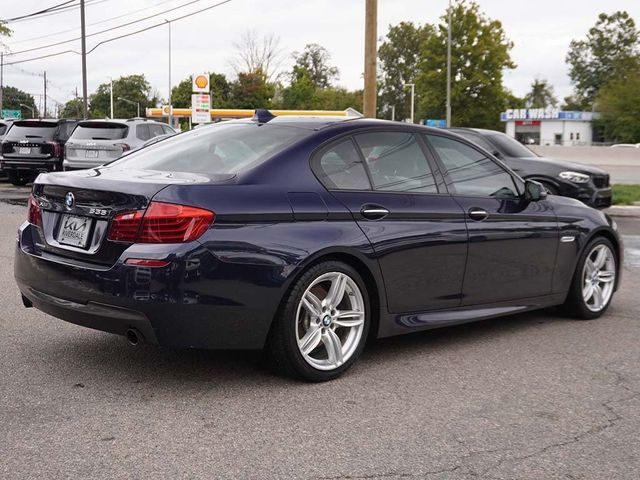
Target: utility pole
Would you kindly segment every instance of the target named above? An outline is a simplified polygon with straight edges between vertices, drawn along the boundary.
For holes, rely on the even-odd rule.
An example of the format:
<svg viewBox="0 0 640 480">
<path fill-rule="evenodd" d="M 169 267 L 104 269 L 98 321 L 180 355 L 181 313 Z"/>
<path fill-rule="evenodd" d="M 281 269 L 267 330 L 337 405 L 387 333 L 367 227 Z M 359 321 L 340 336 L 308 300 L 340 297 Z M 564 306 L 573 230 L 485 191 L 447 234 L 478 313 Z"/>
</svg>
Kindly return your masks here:
<svg viewBox="0 0 640 480">
<path fill-rule="evenodd" d="M 43 117 L 46 118 L 47 118 L 47 85 L 46 72 L 45 70 L 43 75 L 44 81 L 44 112 Z"/>
<path fill-rule="evenodd" d="M 83 116 L 85 119 L 88 117 L 87 86 L 86 56 L 86 42 L 85 19 L 85 0 L 80 0 L 81 29 L 81 43 L 82 65 L 83 96 Z"/>
<path fill-rule="evenodd" d="M 447 74 L 446 97 L 446 124 L 447 128 L 451 128 L 451 57 L 452 31 L 452 13 L 451 0 L 449 0 L 448 15 L 447 47 Z"/>
<path fill-rule="evenodd" d="M 3 75 L 4 61 L 4 57 L 3 59 L 4 53 L 0 51 L 0 117 L 1 115 L 1 111 L 3 108 Z"/>
<path fill-rule="evenodd" d="M 366 0 L 365 25 L 365 50 L 364 81 L 363 112 L 365 117 L 376 118 L 377 85 L 376 71 L 377 57 L 377 0 Z"/>
</svg>

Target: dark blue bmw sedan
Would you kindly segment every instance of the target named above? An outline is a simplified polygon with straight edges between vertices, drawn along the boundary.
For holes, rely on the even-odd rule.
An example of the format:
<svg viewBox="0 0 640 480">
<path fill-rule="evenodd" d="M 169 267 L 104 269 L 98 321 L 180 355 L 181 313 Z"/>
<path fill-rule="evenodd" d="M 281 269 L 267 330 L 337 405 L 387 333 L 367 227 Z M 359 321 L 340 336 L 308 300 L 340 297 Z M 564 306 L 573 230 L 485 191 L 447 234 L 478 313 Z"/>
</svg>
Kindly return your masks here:
<svg viewBox="0 0 640 480">
<path fill-rule="evenodd" d="M 19 229 L 14 272 L 25 304 L 75 324 L 126 336 L 133 345 L 142 341 L 174 347 L 268 349 L 275 363 L 285 372 L 313 381 L 329 380 L 341 374 L 357 360 L 369 338 L 389 336 L 557 305 L 576 318 L 591 319 L 604 314 L 618 285 L 623 253 L 615 224 L 604 214 L 570 198 L 549 196 L 537 182 L 525 181 L 480 147 L 453 133 L 414 125 L 362 119 L 275 117 L 261 109 L 252 120 L 226 122 L 184 133 L 142 149 L 106 166 L 85 171 L 41 174 L 34 184 L 26 221 Z"/>
</svg>

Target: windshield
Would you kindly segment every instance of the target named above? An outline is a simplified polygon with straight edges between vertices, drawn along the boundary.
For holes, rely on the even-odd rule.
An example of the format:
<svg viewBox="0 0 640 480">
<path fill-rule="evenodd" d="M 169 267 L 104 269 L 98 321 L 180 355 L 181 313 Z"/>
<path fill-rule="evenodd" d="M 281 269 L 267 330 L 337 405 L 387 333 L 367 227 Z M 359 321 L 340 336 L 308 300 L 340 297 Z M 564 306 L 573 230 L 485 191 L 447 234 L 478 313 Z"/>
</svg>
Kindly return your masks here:
<svg viewBox="0 0 640 480">
<path fill-rule="evenodd" d="M 19 122 L 15 122 L 8 132 L 4 140 L 11 141 L 16 141 L 28 139 L 41 140 L 52 140 L 57 128 L 57 123 L 34 121 L 23 121 Z"/>
<path fill-rule="evenodd" d="M 126 137 L 128 128 L 127 126 L 119 123 L 97 122 L 80 123 L 73 132 L 71 139 L 76 140 L 109 140 L 122 139 Z"/>
<path fill-rule="evenodd" d="M 520 158 L 536 157 L 537 155 L 513 138 L 505 134 L 497 133 L 487 136 L 498 148 L 503 155 L 507 157 Z"/>
<path fill-rule="evenodd" d="M 128 155 L 110 164 L 107 168 L 118 168 L 212 174 L 226 174 L 233 173 L 253 163 L 267 158 L 307 135 L 310 131 L 297 128 L 282 126 L 259 125 L 251 123 L 228 123 L 190 131 L 167 139 Z"/>
</svg>

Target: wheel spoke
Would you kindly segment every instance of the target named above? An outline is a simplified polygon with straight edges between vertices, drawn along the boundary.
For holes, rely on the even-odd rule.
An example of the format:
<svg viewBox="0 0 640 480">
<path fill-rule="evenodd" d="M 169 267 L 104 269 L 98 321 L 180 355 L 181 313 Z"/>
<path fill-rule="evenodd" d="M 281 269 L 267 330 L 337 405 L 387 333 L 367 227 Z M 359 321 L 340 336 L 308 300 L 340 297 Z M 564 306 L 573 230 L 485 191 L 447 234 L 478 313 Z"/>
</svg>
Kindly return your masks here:
<svg viewBox="0 0 640 480">
<path fill-rule="evenodd" d="M 603 246 L 602 245 L 598 247 L 596 257 L 593 262 L 594 265 L 596 269 L 601 269 L 604 265 L 606 260 L 607 254 L 607 249 Z"/>
<path fill-rule="evenodd" d="M 335 367 L 337 367 L 343 363 L 342 345 L 340 339 L 335 332 L 328 327 L 322 334 L 322 341 L 327 351 L 329 363 Z"/>
<path fill-rule="evenodd" d="M 604 283 L 610 283 L 614 281 L 615 279 L 615 272 L 613 271 L 600 271 L 598 274 L 598 281 Z"/>
<path fill-rule="evenodd" d="M 338 273 L 332 281 L 331 286 L 325 300 L 326 300 L 327 304 L 335 308 L 339 305 L 342 300 L 344 296 L 347 283 L 347 276 L 343 274 Z"/>
<path fill-rule="evenodd" d="M 596 268 L 593 262 L 590 258 L 587 258 L 587 259 L 585 263 L 586 273 L 590 276 L 594 272 Z"/>
<path fill-rule="evenodd" d="M 356 327 L 362 325 L 364 322 L 364 313 L 359 311 L 340 311 L 336 317 L 333 322 L 335 325 L 343 327 Z"/>
<path fill-rule="evenodd" d="M 594 293 L 594 288 L 593 284 L 589 281 L 584 287 L 582 292 L 584 301 L 587 302 L 590 300 Z"/>
<path fill-rule="evenodd" d="M 299 340 L 299 348 L 303 354 L 308 355 L 319 345 L 322 339 L 322 335 L 321 328 L 317 325 L 313 324 L 305 334 L 302 339 Z"/>
<path fill-rule="evenodd" d="M 322 309 L 321 302 L 316 295 L 309 291 L 307 291 L 304 295 L 302 299 L 302 303 L 305 308 L 312 316 L 316 317 L 320 317 L 322 313 Z"/>
<path fill-rule="evenodd" d="M 603 308 L 603 293 L 601 288 L 598 284 L 593 287 L 593 292 L 594 308 L 599 309 Z"/>
</svg>

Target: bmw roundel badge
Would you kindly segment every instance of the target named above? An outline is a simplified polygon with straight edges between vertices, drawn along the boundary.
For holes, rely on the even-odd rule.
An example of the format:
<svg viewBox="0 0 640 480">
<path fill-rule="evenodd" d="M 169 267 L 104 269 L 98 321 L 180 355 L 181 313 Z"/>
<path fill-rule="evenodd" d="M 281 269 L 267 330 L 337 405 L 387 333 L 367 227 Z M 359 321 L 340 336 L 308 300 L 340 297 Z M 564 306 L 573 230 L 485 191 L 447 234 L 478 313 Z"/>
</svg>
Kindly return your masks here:
<svg viewBox="0 0 640 480">
<path fill-rule="evenodd" d="M 74 206 L 75 202 L 75 198 L 72 192 L 68 192 L 65 197 L 65 204 L 68 208 L 72 208 Z"/>
</svg>

